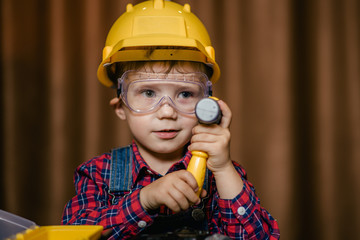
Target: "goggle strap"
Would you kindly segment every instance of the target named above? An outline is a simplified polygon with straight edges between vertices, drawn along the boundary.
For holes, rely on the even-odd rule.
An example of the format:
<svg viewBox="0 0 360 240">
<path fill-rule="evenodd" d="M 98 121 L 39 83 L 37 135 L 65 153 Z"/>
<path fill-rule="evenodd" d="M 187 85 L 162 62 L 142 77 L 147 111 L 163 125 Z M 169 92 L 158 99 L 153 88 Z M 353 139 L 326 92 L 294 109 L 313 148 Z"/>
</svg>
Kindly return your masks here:
<svg viewBox="0 0 360 240">
<path fill-rule="evenodd" d="M 123 77 L 119 78 L 117 80 L 117 97 L 120 97 L 122 90 L 122 81 Z"/>
<path fill-rule="evenodd" d="M 212 88 L 212 82 L 208 81 L 207 80 L 207 84 L 206 82 L 208 88 L 208 92 L 209 96 L 212 96 L 213 93 Z"/>
</svg>

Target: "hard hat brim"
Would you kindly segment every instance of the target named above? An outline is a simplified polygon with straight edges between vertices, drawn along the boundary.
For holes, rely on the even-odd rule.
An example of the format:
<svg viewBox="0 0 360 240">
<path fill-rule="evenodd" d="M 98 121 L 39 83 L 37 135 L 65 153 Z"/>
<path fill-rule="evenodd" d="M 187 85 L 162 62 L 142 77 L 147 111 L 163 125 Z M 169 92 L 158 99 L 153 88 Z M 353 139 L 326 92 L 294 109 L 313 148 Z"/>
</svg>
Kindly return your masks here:
<svg viewBox="0 0 360 240">
<path fill-rule="evenodd" d="M 169 46 L 167 40 L 160 40 L 164 38 L 160 38 L 156 45 L 152 41 L 148 41 L 149 45 L 144 45 L 143 39 L 141 42 L 141 46 L 136 44 L 136 40 L 132 39 L 131 43 L 129 45 L 124 41 L 118 43 L 112 50 L 107 53 L 109 57 L 105 58 L 99 66 L 97 74 L 99 79 L 101 83 L 108 87 L 115 85 L 108 77 L 106 66 L 116 62 L 139 61 L 161 61 L 168 60 L 189 61 L 200 62 L 205 64 L 209 66 L 213 69 L 213 73 L 210 80 L 213 84 L 217 81 L 220 75 L 220 70 L 218 64 L 208 55 L 203 47 L 198 45 L 194 40 L 184 39 L 188 42 L 182 41 L 182 44 L 176 44 Z M 165 49 L 159 48 L 152 51 L 151 55 L 148 55 L 148 49 L 145 47 L 151 47 L 155 46 L 159 47 L 163 46 L 170 47 L 174 47 L 175 48 Z M 144 49 L 126 49 L 127 45 L 132 47 L 136 46 Z M 195 49 L 176 49 L 176 47 L 192 47 Z M 167 44 L 161 45 L 162 41 Z"/>
</svg>

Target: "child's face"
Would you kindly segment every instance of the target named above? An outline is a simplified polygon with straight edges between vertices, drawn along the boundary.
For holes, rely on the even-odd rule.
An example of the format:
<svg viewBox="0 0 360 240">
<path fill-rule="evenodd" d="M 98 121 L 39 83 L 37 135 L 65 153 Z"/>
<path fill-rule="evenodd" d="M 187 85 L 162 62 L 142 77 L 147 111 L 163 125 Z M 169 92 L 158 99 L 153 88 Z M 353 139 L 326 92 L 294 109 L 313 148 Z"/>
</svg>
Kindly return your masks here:
<svg viewBox="0 0 360 240">
<path fill-rule="evenodd" d="M 145 151 L 153 153 L 170 154 L 177 153 L 181 154 L 182 150 L 186 143 L 188 143 L 192 135 L 192 129 L 198 122 L 194 114 L 185 114 L 179 111 L 175 106 L 170 103 L 169 99 L 165 99 L 152 111 L 141 113 L 135 112 L 127 107 L 123 101 L 116 110 L 119 117 L 124 120 L 127 120 L 130 129 L 138 145 L 141 152 Z M 169 84 L 166 79 L 153 82 L 155 86 L 156 91 L 163 92 L 171 97 L 172 93 L 176 93 L 178 89 L 183 88 L 182 84 L 171 83 Z M 163 73 L 168 69 L 159 63 L 154 63 L 151 68 L 145 67 L 139 71 L 144 72 L 148 72 Z M 180 72 L 175 68 L 174 68 L 169 72 L 174 74 L 178 73 L 192 73 L 198 71 L 189 63 L 182 66 Z M 161 81 L 164 81 L 164 85 L 161 87 Z M 182 95 L 181 101 L 185 98 Z M 150 95 L 146 92 L 146 96 Z"/>
</svg>

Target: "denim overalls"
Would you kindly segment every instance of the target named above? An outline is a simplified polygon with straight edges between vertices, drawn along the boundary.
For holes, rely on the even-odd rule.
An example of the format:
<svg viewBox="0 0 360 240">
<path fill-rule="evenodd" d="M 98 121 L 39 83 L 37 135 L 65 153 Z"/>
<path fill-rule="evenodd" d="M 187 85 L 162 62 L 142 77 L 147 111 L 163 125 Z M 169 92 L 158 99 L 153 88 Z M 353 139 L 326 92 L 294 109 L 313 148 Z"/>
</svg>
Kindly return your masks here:
<svg viewBox="0 0 360 240">
<path fill-rule="evenodd" d="M 141 234 L 158 234 L 177 231 L 180 229 L 187 228 L 204 232 L 208 231 L 206 218 L 202 208 L 204 204 L 203 201 L 200 206 L 190 208 L 186 211 L 172 215 L 160 215 L 154 220 L 153 224 L 145 229 Z M 117 204 L 117 197 L 125 195 L 132 191 L 132 171 L 133 157 L 132 146 L 130 145 L 125 147 L 113 149 L 111 153 L 112 157 L 111 161 L 109 194 L 113 197 L 112 204 Z M 203 189 L 207 189 L 208 171 L 207 169 Z"/>
</svg>

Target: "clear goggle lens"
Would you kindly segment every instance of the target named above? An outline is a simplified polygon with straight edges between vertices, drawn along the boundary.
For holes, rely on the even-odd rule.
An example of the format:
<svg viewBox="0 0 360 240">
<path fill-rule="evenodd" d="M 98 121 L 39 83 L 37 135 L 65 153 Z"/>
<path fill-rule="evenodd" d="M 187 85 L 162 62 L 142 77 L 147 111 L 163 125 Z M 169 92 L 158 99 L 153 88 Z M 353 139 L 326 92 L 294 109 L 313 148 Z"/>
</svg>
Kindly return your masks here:
<svg viewBox="0 0 360 240">
<path fill-rule="evenodd" d="M 118 87 L 120 90 L 120 95 L 125 104 L 133 111 L 139 113 L 147 113 L 155 110 L 163 104 L 169 104 L 180 112 L 187 114 L 193 114 L 195 111 L 195 106 L 200 99 L 210 96 L 211 87 L 211 83 L 205 74 L 196 72 L 197 73 L 172 74 L 174 73 L 152 73 L 132 71 L 129 71 L 124 73 L 122 77 L 118 79 Z"/>
</svg>

